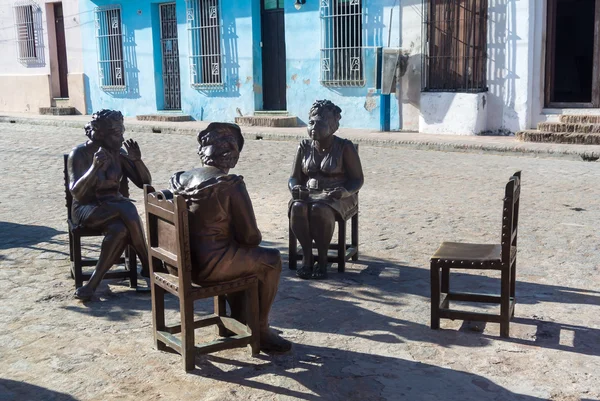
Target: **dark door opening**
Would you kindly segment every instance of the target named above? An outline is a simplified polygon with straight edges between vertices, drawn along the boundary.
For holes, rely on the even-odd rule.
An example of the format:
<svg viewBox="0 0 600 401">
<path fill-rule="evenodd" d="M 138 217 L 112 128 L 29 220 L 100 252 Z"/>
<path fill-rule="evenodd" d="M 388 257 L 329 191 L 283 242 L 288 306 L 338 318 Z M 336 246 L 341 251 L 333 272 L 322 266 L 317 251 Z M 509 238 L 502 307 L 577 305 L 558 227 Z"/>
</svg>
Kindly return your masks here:
<svg viewBox="0 0 600 401">
<path fill-rule="evenodd" d="M 546 105 L 552 107 L 599 107 L 597 83 L 598 46 L 597 29 L 600 0 L 550 0 L 548 10 L 548 29 Z"/>
<path fill-rule="evenodd" d="M 62 2 L 54 3 L 55 28 L 56 40 L 56 44 L 58 68 L 60 95 L 61 98 L 69 98 L 68 87 L 68 77 L 67 79 L 68 69 L 65 34 Z"/>
<path fill-rule="evenodd" d="M 262 51 L 263 95 L 263 110 L 286 110 L 286 67 L 285 36 L 283 0 L 261 0 Z"/>
</svg>

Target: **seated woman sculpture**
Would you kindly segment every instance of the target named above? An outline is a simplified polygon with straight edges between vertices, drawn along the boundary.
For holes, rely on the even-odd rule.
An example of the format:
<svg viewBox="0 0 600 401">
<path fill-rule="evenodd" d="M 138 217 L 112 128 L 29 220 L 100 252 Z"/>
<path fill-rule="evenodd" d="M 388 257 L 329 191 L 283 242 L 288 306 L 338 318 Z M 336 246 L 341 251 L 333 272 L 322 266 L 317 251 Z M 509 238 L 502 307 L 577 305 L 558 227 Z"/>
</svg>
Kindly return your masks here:
<svg viewBox="0 0 600 401">
<path fill-rule="evenodd" d="M 74 148 L 69 155 L 67 165 L 70 182 L 70 190 L 73 196 L 72 211 L 73 222 L 84 227 L 101 230 L 105 235 L 96 267 L 89 281 L 75 292 L 76 297 L 83 300 L 90 300 L 105 274 L 122 254 L 128 244 L 132 245 L 141 261 L 142 267 L 141 276 L 149 277 L 148 254 L 141 221 L 136 208 L 130 199 L 123 197 L 119 190 L 123 174 L 141 189 L 144 184 L 151 184 L 151 174 L 141 159 L 141 153 L 138 143 L 130 139 L 124 143 L 125 151 L 121 147 L 124 141 L 123 134 L 125 130 L 123 116 L 120 111 L 102 110 L 94 114 L 91 121 L 84 127 L 88 141 Z"/>
<path fill-rule="evenodd" d="M 289 213 L 291 228 L 301 245 L 303 252 L 303 263 L 297 274 L 300 278 L 307 279 L 311 278 L 322 279 L 327 277 L 327 253 L 334 232 L 336 216 L 346 219 L 351 216 L 358 206 L 358 192 L 364 183 L 364 179 L 359 155 L 351 141 L 333 135 L 338 130 L 341 117 L 341 109 L 329 100 L 320 100 L 315 102 L 309 112 L 308 133 L 311 139 L 303 140 L 298 148 L 288 186 L 293 198 L 289 201 Z M 314 265 L 312 249 L 313 240 L 318 250 L 318 262 Z"/>
<path fill-rule="evenodd" d="M 211 123 L 207 128 L 199 133 L 197 139 L 199 143 L 198 153 L 203 167 L 176 173 L 170 179 L 170 187 L 174 194 L 183 196 L 188 204 L 190 215 L 190 245 L 192 257 L 192 280 L 198 284 L 206 284 L 230 281 L 249 275 L 256 275 L 259 281 L 259 306 L 260 348 L 266 352 L 285 352 L 291 348 L 291 343 L 270 330 L 268 321 L 269 313 L 277 292 L 282 266 L 280 254 L 277 249 L 259 247 L 262 237 L 257 225 L 251 201 L 242 176 L 229 174 L 229 170 L 236 165 L 244 144 L 244 140 L 239 127 L 235 124 L 223 123 Z M 244 322 L 243 301 L 238 294 L 229 294 L 227 298 L 234 318 Z"/>
</svg>

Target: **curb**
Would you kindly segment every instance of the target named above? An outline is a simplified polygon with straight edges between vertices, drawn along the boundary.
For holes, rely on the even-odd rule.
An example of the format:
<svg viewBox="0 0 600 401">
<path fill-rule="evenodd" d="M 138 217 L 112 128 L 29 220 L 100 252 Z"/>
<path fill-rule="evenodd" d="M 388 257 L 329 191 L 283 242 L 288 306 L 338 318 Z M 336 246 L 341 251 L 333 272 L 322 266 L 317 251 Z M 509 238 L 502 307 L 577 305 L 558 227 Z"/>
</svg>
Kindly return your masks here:
<svg viewBox="0 0 600 401">
<path fill-rule="evenodd" d="M 594 145 L 582 145 L 544 144 L 525 142 L 520 142 L 508 144 L 468 143 L 421 140 L 396 138 L 388 139 L 350 136 L 351 142 L 380 147 L 407 148 L 418 150 L 425 150 L 449 152 L 475 153 L 550 158 L 557 158 L 580 161 L 595 161 L 600 159 L 600 146 L 590 149 L 583 149 Z M 50 126 L 83 129 L 84 122 L 76 121 L 27 117 L 0 116 L 0 123 Z M 127 131 L 135 133 L 154 133 L 188 135 L 196 135 L 199 128 L 180 127 L 165 125 L 136 124 L 135 122 L 127 122 Z M 260 131 L 260 127 L 253 127 L 252 132 L 242 132 L 246 140 L 298 141 L 306 138 L 306 134 L 264 131 Z"/>
</svg>

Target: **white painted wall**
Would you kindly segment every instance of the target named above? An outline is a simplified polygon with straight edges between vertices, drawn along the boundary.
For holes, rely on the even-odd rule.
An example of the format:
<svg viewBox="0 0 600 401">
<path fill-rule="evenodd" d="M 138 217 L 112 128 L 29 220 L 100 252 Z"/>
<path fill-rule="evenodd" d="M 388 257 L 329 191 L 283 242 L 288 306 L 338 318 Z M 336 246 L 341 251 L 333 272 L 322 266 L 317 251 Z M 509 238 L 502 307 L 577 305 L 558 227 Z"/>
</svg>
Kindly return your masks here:
<svg viewBox="0 0 600 401">
<path fill-rule="evenodd" d="M 436 134 L 467 135 L 477 135 L 487 130 L 487 103 L 488 93 L 459 93 L 437 92 L 425 92 L 421 94 L 421 104 L 423 107 L 420 114 L 419 125 L 421 133 Z"/>
<path fill-rule="evenodd" d="M 543 69 L 540 65 L 543 59 L 542 42 L 546 40 L 541 30 L 545 28 L 545 2 L 540 0 L 488 0 L 488 55 L 487 74 L 488 90 L 486 98 L 485 116 L 481 116 L 477 104 L 481 105 L 481 99 L 475 100 L 460 96 L 432 96 L 421 92 L 421 55 L 422 9 L 421 0 L 398 0 L 402 4 L 401 47 L 410 50 L 410 57 L 407 71 L 401 82 L 401 90 L 402 96 L 400 106 L 401 121 L 403 130 L 418 130 L 422 132 L 429 132 L 433 129 L 426 121 L 448 122 L 448 133 L 459 133 L 452 126 L 454 118 L 445 116 L 452 110 L 471 116 L 479 116 L 465 119 L 477 125 L 465 126 L 462 132 L 501 131 L 515 131 L 533 126 L 534 115 L 541 113 L 543 98 Z M 452 104 L 449 99 L 459 103 L 466 108 L 469 103 L 473 109 L 469 111 L 443 107 Z M 441 134 L 445 123 L 435 123 L 435 131 Z M 481 121 L 485 121 L 485 127 L 481 126 Z"/>
<path fill-rule="evenodd" d="M 56 39 L 50 34 L 49 25 L 54 27 L 54 20 L 53 15 L 48 15 L 47 9 L 51 9 L 52 1 L 44 0 L 37 1 L 42 13 L 40 42 L 37 48 L 41 55 L 38 63 L 27 65 L 19 62 L 16 41 L 15 17 L 13 8 L 15 0 L 0 0 L 0 62 L 0 111 L 37 112 L 39 107 L 50 107 L 53 95 L 52 74 L 57 75 L 57 63 L 50 57 L 53 53 Z M 67 48 L 69 92 L 72 105 L 78 109 L 85 110 L 85 97 L 83 73 L 82 46 L 82 40 L 79 25 L 79 0 L 62 0 L 63 7 L 65 30 L 65 39 Z M 15 91 L 15 87 L 20 89 Z"/>
</svg>

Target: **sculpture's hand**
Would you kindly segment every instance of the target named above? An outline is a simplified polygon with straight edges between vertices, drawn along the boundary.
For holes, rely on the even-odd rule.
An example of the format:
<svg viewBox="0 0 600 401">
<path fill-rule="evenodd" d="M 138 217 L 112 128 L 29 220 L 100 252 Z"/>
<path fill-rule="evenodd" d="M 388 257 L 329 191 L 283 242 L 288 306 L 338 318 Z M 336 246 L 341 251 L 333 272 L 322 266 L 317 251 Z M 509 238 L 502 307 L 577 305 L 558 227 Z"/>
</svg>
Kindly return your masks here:
<svg viewBox="0 0 600 401">
<path fill-rule="evenodd" d="M 124 146 L 127 152 L 127 156 L 130 160 L 135 161 L 141 160 L 141 151 L 137 142 L 131 139 L 128 140 L 124 142 Z"/>
<path fill-rule="evenodd" d="M 109 157 L 107 153 L 104 149 L 100 148 L 99 150 L 94 153 L 93 161 L 92 164 L 95 169 L 101 169 L 105 166 L 106 166 L 109 160 Z"/>
<path fill-rule="evenodd" d="M 307 192 L 308 191 L 307 188 L 304 187 L 300 185 L 295 185 L 292 189 L 291 191 L 292 197 L 293 200 L 303 199 L 302 194 L 303 192 Z"/>
<path fill-rule="evenodd" d="M 335 199 L 340 199 L 344 197 L 346 197 L 350 195 L 348 191 L 344 188 L 342 187 L 338 187 L 331 190 L 327 191 L 327 195 Z"/>
</svg>

